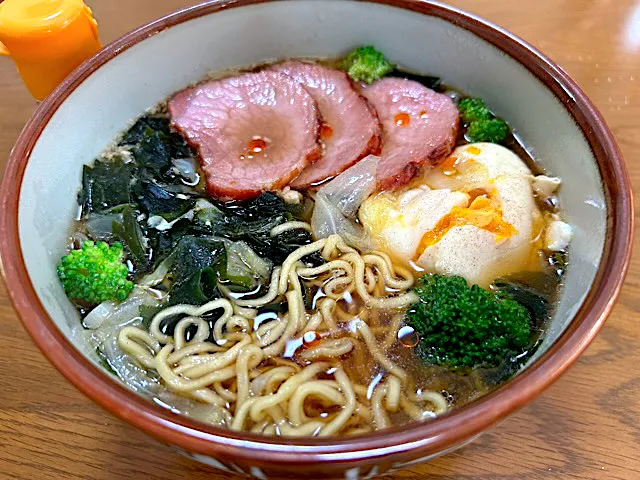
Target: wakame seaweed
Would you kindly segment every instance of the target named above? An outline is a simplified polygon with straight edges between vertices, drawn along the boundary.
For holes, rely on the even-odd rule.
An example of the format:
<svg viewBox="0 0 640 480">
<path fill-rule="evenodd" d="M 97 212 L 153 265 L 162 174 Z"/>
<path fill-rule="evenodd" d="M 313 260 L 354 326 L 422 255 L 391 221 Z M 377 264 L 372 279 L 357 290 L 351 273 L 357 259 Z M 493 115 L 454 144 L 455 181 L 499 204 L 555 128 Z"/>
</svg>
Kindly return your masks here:
<svg viewBox="0 0 640 480">
<path fill-rule="evenodd" d="M 213 233 L 235 241 L 245 241 L 256 253 L 262 257 L 270 259 L 277 263 L 282 263 L 288 255 L 299 247 L 313 242 L 311 233 L 303 229 L 297 229 L 286 231 L 272 238 L 271 232 L 274 227 L 291 220 L 304 220 L 305 211 L 305 204 L 288 204 L 275 194 L 267 192 L 254 199 L 243 202 L 235 202 L 228 204 L 216 204 L 211 215 L 201 212 L 196 217 L 197 222 L 205 222 L 209 224 Z M 310 257 L 311 264 L 316 265 L 323 262 L 319 255 Z"/>
<path fill-rule="evenodd" d="M 175 222 L 171 228 L 167 230 L 161 231 L 151 228 L 148 229 L 149 240 L 154 253 L 154 264 L 155 266 L 168 256 L 182 238 L 186 236 L 192 236 L 197 237 L 213 235 L 213 230 L 208 226 L 204 224 L 192 221 L 187 218 L 181 218 Z"/>
<path fill-rule="evenodd" d="M 188 279 L 196 272 L 208 267 L 219 268 L 223 268 L 225 261 L 225 247 L 222 242 L 204 238 L 200 238 L 192 236 L 185 236 L 179 242 L 173 254 L 172 265 L 170 271 L 176 284 L 180 284 Z"/>
<path fill-rule="evenodd" d="M 172 254 L 170 273 L 173 279 L 172 289 L 170 293 L 170 304 L 185 303 L 199 305 L 219 296 L 217 282 L 220 272 L 226 270 L 226 251 L 223 242 L 191 236 L 185 236 L 178 243 Z"/>
<path fill-rule="evenodd" d="M 266 192 L 261 195 L 253 199 L 242 202 L 234 202 L 221 206 L 231 212 L 236 216 L 245 220 L 255 220 L 259 221 L 265 219 L 265 213 L 269 217 L 273 217 L 278 215 L 282 215 L 288 212 L 292 213 L 291 207 L 284 202 L 280 197 L 270 192 Z"/>
<path fill-rule="evenodd" d="M 84 165 L 83 170 L 83 186 L 78 199 L 79 203 L 82 207 L 83 216 L 95 211 L 101 211 L 124 204 L 130 203 L 132 199 L 132 191 L 136 176 L 137 166 L 131 162 L 126 162 L 121 156 L 108 160 L 96 160 L 92 166 Z"/>
<path fill-rule="evenodd" d="M 169 302 L 171 305 L 180 304 L 201 305 L 221 296 L 217 286 L 218 278 L 218 274 L 217 270 L 211 267 L 207 267 L 195 272 L 183 282 L 175 285 L 171 292 Z"/>
<path fill-rule="evenodd" d="M 188 145 L 184 139 L 179 133 L 172 131 L 170 125 L 168 117 L 159 115 L 148 115 L 141 118 L 124 134 L 122 139 L 119 144 L 122 146 L 126 145 L 133 146 L 133 152 L 136 159 L 142 163 L 147 160 L 150 165 L 158 165 L 165 157 L 165 151 L 169 159 L 186 158 L 193 155 Z"/>
<path fill-rule="evenodd" d="M 181 216 L 195 206 L 195 199 L 182 193 L 174 193 L 169 190 L 151 181 L 144 180 L 138 183 L 136 190 L 137 195 L 136 199 L 142 210 L 151 216 L 158 215 L 162 217 L 167 221 L 171 221 Z"/>
<path fill-rule="evenodd" d="M 132 275 L 134 279 L 151 272 L 170 256 L 170 303 L 202 304 L 220 295 L 217 286 L 218 280 L 242 290 L 267 281 L 263 276 L 270 271 L 271 262 L 280 263 L 294 250 L 313 241 L 310 233 L 303 229 L 288 230 L 276 236 L 270 236 L 274 227 L 291 220 L 309 220 L 309 203 L 289 204 L 273 193 L 265 193 L 249 201 L 223 203 L 207 197 L 202 191 L 182 183 L 171 168 L 171 160 L 194 155 L 181 135 L 171 130 L 168 117 L 161 115 L 148 115 L 140 119 L 123 136 L 118 146 L 126 150 L 109 158 L 99 158 L 90 166 L 84 166 L 83 189 L 78 199 L 83 208 L 86 230 L 92 240 L 121 241 L 133 266 Z M 236 268 L 232 274 L 227 273 L 227 258 L 230 242 L 237 246 L 243 241 L 247 252 L 266 260 L 261 278 L 246 275 Z M 324 261 L 318 253 L 302 259 L 310 265 L 319 265 Z M 147 221 L 156 215 L 173 224 L 160 223 L 161 228 L 153 228 Z"/>
<path fill-rule="evenodd" d="M 127 205 L 122 209 L 122 219 L 121 223 L 113 222 L 113 231 L 114 237 L 122 242 L 139 272 L 147 271 L 150 263 L 149 253 L 146 244 L 144 233 L 140 225 L 137 220 L 136 214 L 131 206 Z"/>
</svg>

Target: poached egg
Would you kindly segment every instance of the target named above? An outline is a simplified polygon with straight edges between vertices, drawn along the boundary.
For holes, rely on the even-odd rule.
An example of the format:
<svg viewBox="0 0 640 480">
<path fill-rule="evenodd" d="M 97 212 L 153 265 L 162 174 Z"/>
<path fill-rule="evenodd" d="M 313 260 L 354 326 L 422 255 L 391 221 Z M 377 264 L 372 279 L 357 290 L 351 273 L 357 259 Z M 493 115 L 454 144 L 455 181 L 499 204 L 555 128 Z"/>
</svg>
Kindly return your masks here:
<svg viewBox="0 0 640 480">
<path fill-rule="evenodd" d="M 405 189 L 393 192 L 383 192 L 368 198 L 360 207 L 359 218 L 371 237 L 373 244 L 403 262 L 412 264 L 428 272 L 462 276 L 472 283 L 486 286 L 498 276 L 524 270 L 532 255 L 533 241 L 540 233 L 541 214 L 535 203 L 532 187 L 533 174 L 517 155 L 505 147 L 488 143 L 477 143 L 459 147 L 440 165 L 426 172 Z"/>
</svg>

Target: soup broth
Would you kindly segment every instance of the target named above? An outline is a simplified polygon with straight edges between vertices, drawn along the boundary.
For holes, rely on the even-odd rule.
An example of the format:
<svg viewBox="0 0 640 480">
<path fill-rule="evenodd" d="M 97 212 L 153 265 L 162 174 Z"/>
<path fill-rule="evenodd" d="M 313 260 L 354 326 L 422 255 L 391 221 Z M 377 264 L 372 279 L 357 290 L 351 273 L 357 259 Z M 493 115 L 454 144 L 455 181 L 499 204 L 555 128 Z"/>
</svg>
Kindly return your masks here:
<svg viewBox="0 0 640 480">
<path fill-rule="evenodd" d="M 561 180 L 547 176 L 528 148 L 488 108 L 435 78 L 379 66 L 385 78 L 361 77 L 364 67 L 351 55 L 344 59 L 311 63 L 292 60 L 219 76 L 179 92 L 140 118 L 97 159 L 84 167 L 80 218 L 74 223 L 69 250 L 59 267 L 60 279 L 83 319 L 74 334 L 95 350 L 96 359 L 133 390 L 174 411 L 213 425 L 269 435 L 298 436 L 351 435 L 434 418 L 487 394 L 516 373 L 536 350 L 557 300 L 566 266 L 571 227 L 562 221 L 557 191 Z"/>
</svg>

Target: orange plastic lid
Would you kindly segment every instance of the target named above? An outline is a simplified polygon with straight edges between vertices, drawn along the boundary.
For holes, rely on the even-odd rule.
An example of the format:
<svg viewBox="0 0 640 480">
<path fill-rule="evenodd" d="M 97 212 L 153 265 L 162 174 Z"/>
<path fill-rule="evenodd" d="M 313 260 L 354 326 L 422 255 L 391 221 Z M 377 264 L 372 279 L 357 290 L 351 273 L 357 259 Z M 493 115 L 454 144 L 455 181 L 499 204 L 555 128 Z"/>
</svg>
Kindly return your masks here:
<svg viewBox="0 0 640 480">
<path fill-rule="evenodd" d="M 82 0 L 4 0 L 0 5 L 0 36 L 23 39 L 62 29 L 81 15 L 86 13 L 87 7 Z"/>
<path fill-rule="evenodd" d="M 40 99 L 47 95 L 67 75 L 76 67 L 99 50 L 101 46 L 98 37 L 97 23 L 93 17 L 92 12 L 83 0 L 4 0 L 0 5 L 0 54 L 8 55 L 13 58 L 23 79 L 33 95 Z"/>
</svg>

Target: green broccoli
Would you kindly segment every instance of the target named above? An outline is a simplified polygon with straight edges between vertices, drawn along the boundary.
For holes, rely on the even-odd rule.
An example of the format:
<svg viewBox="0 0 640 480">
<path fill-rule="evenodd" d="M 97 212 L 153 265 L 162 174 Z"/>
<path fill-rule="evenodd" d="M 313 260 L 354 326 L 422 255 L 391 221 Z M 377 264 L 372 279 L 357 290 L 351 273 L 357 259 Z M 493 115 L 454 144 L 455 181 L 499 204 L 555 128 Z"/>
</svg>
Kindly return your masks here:
<svg viewBox="0 0 640 480">
<path fill-rule="evenodd" d="M 456 276 L 451 277 L 428 274 L 419 279 L 415 291 L 420 299 L 407 312 L 407 321 L 421 337 L 420 348 L 426 361 L 453 369 L 466 369 L 478 367 L 490 368 L 497 367 L 524 353 L 529 346 L 532 338 L 530 315 L 526 307 L 502 294 L 485 290 L 476 285 L 469 286 L 464 278 Z"/>
<path fill-rule="evenodd" d="M 474 121 L 485 119 L 490 119 L 492 115 L 483 100 L 479 98 L 464 98 L 459 102 L 458 107 L 461 118 L 466 125 Z"/>
<path fill-rule="evenodd" d="M 471 122 L 467 129 L 466 135 L 471 142 L 483 142 L 500 143 L 504 141 L 509 134 L 509 127 L 503 120 L 496 118 L 491 119 L 483 119 Z"/>
<path fill-rule="evenodd" d="M 466 98 L 460 101 L 458 107 L 462 121 L 467 125 L 466 137 L 472 142 L 482 142 L 501 143 L 509 136 L 509 128 L 506 122 L 494 116 L 487 107 L 483 100 L 479 98 Z"/>
<path fill-rule="evenodd" d="M 85 241 L 80 249 L 73 250 L 67 255 L 62 258 L 57 268 L 58 276 L 68 297 L 72 300 L 82 304 L 93 305 L 109 300 L 124 301 L 135 285 L 127 279 L 129 271 L 127 267 L 123 262 L 124 257 L 123 244 L 115 242 L 111 247 L 106 242 L 99 242 Z"/>
<path fill-rule="evenodd" d="M 394 67 L 381 52 L 377 51 L 373 46 L 364 46 L 354 50 L 347 55 L 343 62 L 343 68 L 354 81 L 362 81 L 370 84 L 392 71 Z"/>
</svg>

